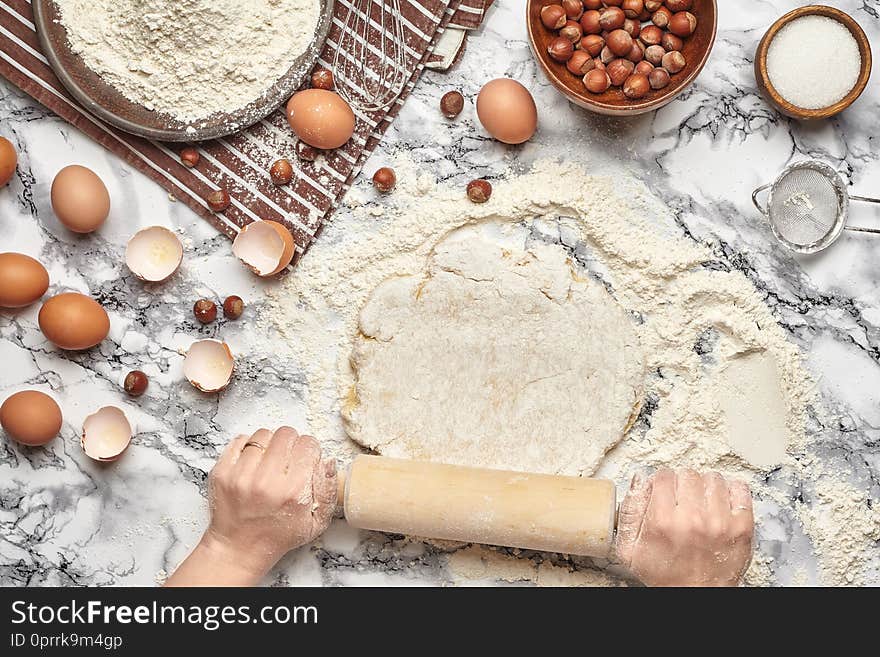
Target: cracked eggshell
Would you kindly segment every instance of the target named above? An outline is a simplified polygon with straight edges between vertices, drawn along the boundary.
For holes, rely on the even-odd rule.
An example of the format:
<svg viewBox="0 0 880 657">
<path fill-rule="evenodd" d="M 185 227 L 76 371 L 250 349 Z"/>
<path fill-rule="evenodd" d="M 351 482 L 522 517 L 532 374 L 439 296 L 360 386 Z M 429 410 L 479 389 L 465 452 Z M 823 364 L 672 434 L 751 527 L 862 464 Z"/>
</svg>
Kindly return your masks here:
<svg viewBox="0 0 880 657">
<path fill-rule="evenodd" d="M 230 381 L 234 368 L 234 358 L 228 346 L 224 342 L 213 339 L 205 339 L 194 342 L 187 351 L 183 366 L 184 375 L 193 386 L 202 392 L 218 392 L 227 386 Z"/>
<path fill-rule="evenodd" d="M 128 447 L 132 436 L 132 428 L 123 411 L 116 407 L 106 405 L 87 417 L 83 424 L 81 443 L 83 449 L 87 456 L 97 461 L 104 462 L 116 461 Z"/>
<path fill-rule="evenodd" d="M 251 222 L 241 230 L 233 243 L 233 254 L 248 266 L 255 273 L 262 277 L 275 275 L 289 265 L 294 254 L 295 244 L 292 236 L 286 227 L 277 222 L 265 220 Z"/>
<path fill-rule="evenodd" d="M 152 226 L 139 231 L 129 240 L 126 250 L 125 260 L 128 267 L 137 278 L 146 282 L 157 283 L 165 281 L 175 273 L 181 264 L 183 255 L 183 248 L 179 239 L 171 230 L 161 226 Z"/>
</svg>

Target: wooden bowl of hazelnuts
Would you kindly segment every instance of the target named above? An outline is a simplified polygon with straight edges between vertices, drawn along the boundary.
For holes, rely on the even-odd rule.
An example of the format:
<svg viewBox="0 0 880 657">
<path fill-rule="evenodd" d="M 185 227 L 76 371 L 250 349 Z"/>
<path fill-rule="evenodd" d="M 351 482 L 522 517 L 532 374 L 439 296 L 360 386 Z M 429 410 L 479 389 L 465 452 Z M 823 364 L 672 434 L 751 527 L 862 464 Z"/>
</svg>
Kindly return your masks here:
<svg viewBox="0 0 880 657">
<path fill-rule="evenodd" d="M 717 25 L 717 0 L 527 0 L 527 20 L 530 43 L 540 65 L 552 84 L 574 103 L 597 113 L 614 116 L 632 116 L 655 110 L 669 103 L 692 83 L 707 62 L 715 40 Z"/>
</svg>

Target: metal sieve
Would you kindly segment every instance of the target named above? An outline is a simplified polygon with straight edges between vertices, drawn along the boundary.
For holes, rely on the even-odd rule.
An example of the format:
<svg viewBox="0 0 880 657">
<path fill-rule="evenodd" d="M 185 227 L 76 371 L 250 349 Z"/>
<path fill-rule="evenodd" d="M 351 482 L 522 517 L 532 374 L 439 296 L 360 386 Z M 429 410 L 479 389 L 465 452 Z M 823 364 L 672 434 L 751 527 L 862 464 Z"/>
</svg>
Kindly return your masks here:
<svg viewBox="0 0 880 657">
<path fill-rule="evenodd" d="M 753 203 L 760 212 L 767 217 L 774 235 L 785 246 L 796 253 L 809 254 L 824 250 L 836 241 L 844 229 L 853 231 L 880 234 L 880 229 L 846 226 L 850 199 L 854 200 L 880 204 L 880 199 L 849 195 L 842 179 L 832 167 L 818 160 L 807 160 L 791 164 L 785 168 L 772 183 L 760 187 L 752 193 Z M 769 192 L 766 207 L 762 207 L 757 196 L 768 188 Z"/>
</svg>

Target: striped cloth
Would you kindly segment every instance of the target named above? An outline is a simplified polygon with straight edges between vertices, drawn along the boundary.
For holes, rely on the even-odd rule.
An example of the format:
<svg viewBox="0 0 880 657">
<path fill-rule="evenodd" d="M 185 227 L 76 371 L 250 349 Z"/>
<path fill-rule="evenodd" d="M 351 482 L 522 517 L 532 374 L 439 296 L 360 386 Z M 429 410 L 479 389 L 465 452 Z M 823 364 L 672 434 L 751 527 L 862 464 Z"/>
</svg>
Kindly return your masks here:
<svg viewBox="0 0 880 657">
<path fill-rule="evenodd" d="M 30 0 L 1 0 L 0 5 L 0 73 L 25 92 L 164 187 L 232 239 L 243 226 L 258 218 L 279 221 L 289 228 L 297 245 L 294 262 L 298 261 L 318 235 L 325 220 L 332 213 L 397 114 L 431 56 L 437 40 L 455 17 L 458 25 L 472 29 L 492 0 L 400 0 L 406 38 L 407 82 L 399 99 L 386 111 L 356 113 L 355 136 L 342 148 L 324 153 L 313 163 L 302 161 L 295 154 L 295 138 L 289 128 L 283 108 L 248 129 L 228 137 L 198 144 L 201 157 L 197 167 L 190 169 L 181 164 L 178 153 L 184 145 L 145 140 L 117 130 L 83 111 L 53 74 L 40 48 L 33 22 Z M 330 69 L 350 0 L 336 0 L 333 24 L 316 66 Z M 294 181 L 285 187 L 274 186 L 268 176 L 268 167 L 283 156 L 294 166 Z M 224 213 L 214 214 L 203 199 L 217 188 L 226 188 L 233 202 Z"/>
</svg>

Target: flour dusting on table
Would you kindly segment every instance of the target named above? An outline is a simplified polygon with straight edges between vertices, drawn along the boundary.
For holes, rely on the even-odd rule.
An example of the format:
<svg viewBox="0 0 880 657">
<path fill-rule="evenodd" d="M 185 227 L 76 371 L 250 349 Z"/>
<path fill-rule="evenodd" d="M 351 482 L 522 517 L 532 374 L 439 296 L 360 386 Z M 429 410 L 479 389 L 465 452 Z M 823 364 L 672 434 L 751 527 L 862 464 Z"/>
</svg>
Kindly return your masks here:
<svg viewBox="0 0 880 657">
<path fill-rule="evenodd" d="M 802 365 L 799 349 L 790 342 L 753 285 L 704 246 L 682 236 L 670 212 L 640 184 L 624 176 L 594 176 L 577 166 L 542 161 L 529 173 L 492 181 L 496 190 L 488 204 L 470 204 L 461 189 L 437 184 L 404 157 L 395 163 L 399 188 L 379 205 L 371 202 L 371 191 L 356 188 L 347 200 L 354 216 L 343 225 L 330 224 L 314 248 L 271 296 L 269 321 L 284 339 L 279 341 L 300 362 L 308 381 L 309 428 L 344 463 L 360 450 L 346 435 L 339 414 L 354 379 L 348 360 L 360 310 L 372 290 L 390 275 L 422 272 L 433 246 L 448 232 L 466 223 L 508 222 L 526 244 L 554 245 L 568 254 L 573 264 L 604 284 L 634 320 L 648 359 L 644 406 L 638 420 L 619 445 L 607 453 L 596 475 L 616 480 L 621 492 L 635 470 L 667 466 L 717 470 L 750 483 L 757 502 L 758 544 L 747 584 L 771 584 L 779 581 L 774 569 L 769 524 L 775 514 L 786 514 L 799 520 L 820 562 L 820 582 L 830 584 L 862 581 L 872 567 L 872 532 L 842 534 L 833 528 L 859 518 L 861 528 L 877 521 L 870 500 L 850 496 L 827 509 L 827 518 L 811 518 L 796 503 L 796 490 L 810 489 L 820 474 L 844 487 L 843 475 L 824 472 L 810 451 L 812 438 L 806 431 L 808 411 L 815 413 L 813 385 Z M 608 573 L 596 578 L 594 562 L 555 555 L 456 545 L 436 548 L 450 553 L 450 580 L 507 579 L 542 581 L 598 584 L 618 580 Z M 760 417 L 774 429 L 771 444 L 755 444 L 752 425 L 735 415 L 751 402 L 761 405 Z M 835 548 L 850 553 L 845 574 L 832 567 Z M 731 381 L 736 381 L 735 393 L 745 398 L 731 404 Z"/>
<path fill-rule="evenodd" d="M 85 64 L 132 101 L 186 122 L 198 121 L 218 112 L 233 112 L 258 99 L 287 72 L 313 39 L 319 16 L 320 0 L 56 0 L 72 51 L 81 56 Z"/>
</svg>

